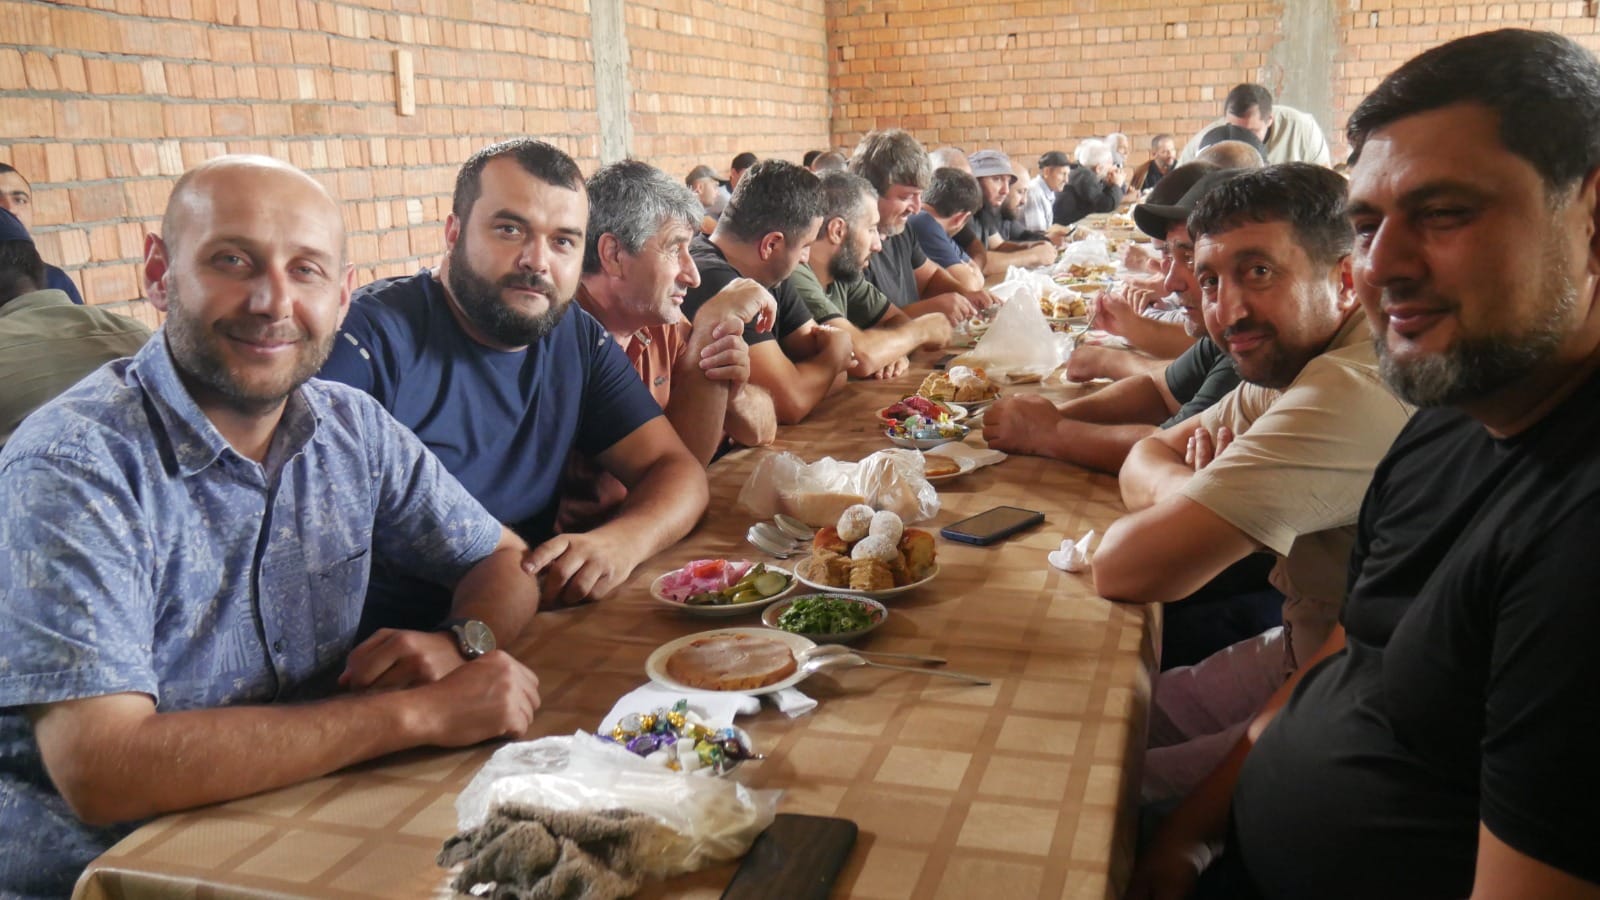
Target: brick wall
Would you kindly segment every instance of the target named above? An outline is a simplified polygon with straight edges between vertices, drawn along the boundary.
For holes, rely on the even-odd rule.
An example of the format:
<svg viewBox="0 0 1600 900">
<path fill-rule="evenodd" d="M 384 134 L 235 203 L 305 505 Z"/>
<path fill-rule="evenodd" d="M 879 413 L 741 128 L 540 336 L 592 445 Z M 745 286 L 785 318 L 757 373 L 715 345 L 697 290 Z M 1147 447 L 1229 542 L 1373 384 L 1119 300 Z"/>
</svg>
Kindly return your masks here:
<svg viewBox="0 0 1600 900">
<path fill-rule="evenodd" d="M 475 148 L 508 136 L 527 134 L 553 141 L 590 172 L 598 163 L 598 125 L 587 0 L 456 0 L 446 3 L 411 0 L 171 0 L 96 0 L 94 10 L 53 3 L 0 0 L 0 150 L 0 158 L 27 174 L 35 188 L 35 236 L 46 259 L 69 269 L 88 299 L 154 321 L 154 310 L 131 300 L 142 293 L 138 267 L 145 231 L 155 228 L 173 180 L 188 166 L 223 152 L 261 152 L 287 159 L 312 173 L 342 202 L 359 281 L 412 271 L 438 257 L 455 169 Z M 634 153 L 680 175 L 701 160 L 723 168 L 738 149 L 797 158 L 806 148 L 827 142 L 827 99 L 822 0 L 772 10 L 754 0 L 655 0 L 626 6 L 632 54 Z M 396 105 L 396 50 L 410 52 L 415 74 L 415 115 L 400 115 Z"/>
<path fill-rule="evenodd" d="M 1337 135 L 1336 158 L 1343 158 L 1348 149 L 1342 135 L 1343 125 L 1360 100 L 1380 82 L 1384 76 L 1406 60 L 1432 46 L 1469 34 L 1505 27 L 1522 27 L 1563 33 L 1594 52 L 1600 52 L 1600 22 L 1584 2 L 1471 3 L 1421 2 L 1417 0 L 1360 0 L 1343 8 L 1338 28 L 1345 44 L 1337 65 L 1336 119 L 1341 134 Z"/>
<path fill-rule="evenodd" d="M 807 149 L 828 147 L 828 75 L 822 0 L 777 3 L 769 0 L 628 0 L 626 7 L 635 155 L 679 177 L 701 162 L 724 174 L 734 154 L 746 151 L 798 161 Z"/>
<path fill-rule="evenodd" d="M 138 297 L 142 235 L 156 222 L 174 177 L 198 161 L 223 152 L 270 152 L 308 169 L 343 201 L 360 280 L 410 271 L 437 258 L 454 171 L 471 150 L 508 135 L 531 134 L 550 139 L 592 171 L 599 149 L 588 0 L 297 0 L 79 0 L 75 3 L 0 1 L 0 154 L 34 181 L 38 239 L 44 256 L 74 274 L 88 299 L 152 318 Z M 633 154 L 678 175 L 701 161 L 723 169 L 738 150 L 791 158 L 831 141 L 849 147 L 869 128 L 904 124 L 931 145 L 998 146 L 1024 160 L 1115 129 L 1131 134 L 1137 160 L 1154 132 L 1188 135 L 1216 114 L 1228 86 L 1258 79 L 1281 92 L 1293 76 L 1272 63 L 1287 10 L 1324 0 L 1213 3 L 1200 0 L 1067 0 L 977 4 L 953 0 L 628 0 L 625 6 Z M 1399 62 L 1427 46 L 1467 32 L 1513 24 L 1559 30 L 1600 51 L 1600 31 L 1585 2 L 1453 3 L 1440 0 L 1337 0 L 1332 55 L 1335 155 L 1344 151 L 1337 130 L 1360 97 Z M 396 50 L 409 52 L 415 73 L 415 115 L 396 111 Z"/>
<path fill-rule="evenodd" d="M 953 144 L 968 151 L 997 146 L 1030 166 L 1047 149 L 1069 149 L 1083 138 L 1120 130 L 1132 137 L 1135 161 L 1143 161 L 1150 138 L 1163 131 L 1178 135 L 1180 144 L 1219 114 L 1226 91 L 1240 81 L 1257 81 L 1282 94 L 1296 74 L 1279 70 L 1272 58 L 1289 8 L 1325 1 L 1219 2 L 1212 0 L 1075 0 L 975 4 L 956 0 L 828 0 L 828 48 L 833 101 L 832 128 L 837 141 L 852 144 L 866 130 L 900 123 L 930 145 Z M 1438 0 L 1337 0 L 1333 47 L 1333 122 L 1324 122 L 1337 161 L 1347 152 L 1340 131 L 1353 106 L 1389 71 L 1424 48 L 1467 33 L 1512 25 L 1565 32 L 1598 52 L 1597 21 L 1584 2 L 1485 3 Z"/>
</svg>

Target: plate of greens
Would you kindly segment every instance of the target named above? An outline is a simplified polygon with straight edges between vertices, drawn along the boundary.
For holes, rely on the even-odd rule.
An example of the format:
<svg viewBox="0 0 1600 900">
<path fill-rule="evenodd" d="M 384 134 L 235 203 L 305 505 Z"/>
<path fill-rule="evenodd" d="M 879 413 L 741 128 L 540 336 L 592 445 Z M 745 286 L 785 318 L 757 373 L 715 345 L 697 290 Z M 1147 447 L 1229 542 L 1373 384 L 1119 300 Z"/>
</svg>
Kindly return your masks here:
<svg viewBox="0 0 1600 900">
<path fill-rule="evenodd" d="M 888 617 L 887 608 L 880 602 L 864 597 L 841 594 L 816 593 L 800 596 L 768 606 L 762 616 L 763 623 L 769 627 L 806 637 L 818 643 L 846 643 L 856 640 L 880 626 Z"/>
</svg>

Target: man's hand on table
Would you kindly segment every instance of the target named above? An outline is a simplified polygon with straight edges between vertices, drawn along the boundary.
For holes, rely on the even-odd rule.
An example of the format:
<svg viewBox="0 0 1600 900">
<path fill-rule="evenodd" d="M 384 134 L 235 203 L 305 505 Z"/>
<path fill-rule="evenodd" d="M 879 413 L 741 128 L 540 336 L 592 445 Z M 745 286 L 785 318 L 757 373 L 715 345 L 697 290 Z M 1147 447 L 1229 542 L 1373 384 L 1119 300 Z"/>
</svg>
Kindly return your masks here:
<svg viewBox="0 0 1600 900">
<path fill-rule="evenodd" d="M 406 688 L 439 681 L 465 662 L 453 635 L 446 632 L 428 632 L 384 628 L 379 630 L 352 650 L 338 682 L 341 687 L 351 690 Z"/>
<path fill-rule="evenodd" d="M 896 378 L 903 374 L 909 367 L 909 358 L 902 356 L 887 365 L 871 374 L 870 378 L 881 380 L 888 380 Z"/>
<path fill-rule="evenodd" d="M 540 578 L 541 605 L 560 607 L 577 605 L 586 601 L 602 599 L 610 594 L 627 579 L 639 561 L 635 557 L 635 548 L 626 542 L 612 538 L 603 527 L 589 532 L 557 535 L 529 551 L 524 557 L 523 568 L 528 574 Z"/>
<path fill-rule="evenodd" d="M 1214 436 L 1203 427 L 1198 427 L 1188 439 L 1185 452 L 1185 461 L 1197 471 L 1203 469 L 1223 453 L 1233 440 L 1233 433 L 1226 427 L 1219 427 Z"/>
<path fill-rule="evenodd" d="M 460 665 L 440 680 L 417 689 L 417 700 L 428 709 L 424 733 L 429 744 L 446 747 L 467 746 L 496 738 L 519 737 L 527 732 L 541 703 L 538 678 L 533 672 L 505 651 L 495 650 L 467 664 Z"/>
<path fill-rule="evenodd" d="M 949 292 L 919 302 L 923 308 L 943 315 L 951 326 L 956 326 L 976 315 L 976 308 L 971 300 L 959 293 Z"/>
<path fill-rule="evenodd" d="M 1041 438 L 1050 434 L 1062 417 L 1052 402 L 1039 394 L 1019 394 L 998 399 L 983 416 L 983 438 L 990 448 L 1012 453 L 1031 455 L 1044 455 L 1045 445 Z"/>
<path fill-rule="evenodd" d="M 954 329 L 950 321 L 944 316 L 938 313 L 926 313 L 916 317 L 912 324 L 918 329 L 922 339 L 920 348 L 926 350 L 940 350 L 949 344 L 953 336 Z"/>
</svg>

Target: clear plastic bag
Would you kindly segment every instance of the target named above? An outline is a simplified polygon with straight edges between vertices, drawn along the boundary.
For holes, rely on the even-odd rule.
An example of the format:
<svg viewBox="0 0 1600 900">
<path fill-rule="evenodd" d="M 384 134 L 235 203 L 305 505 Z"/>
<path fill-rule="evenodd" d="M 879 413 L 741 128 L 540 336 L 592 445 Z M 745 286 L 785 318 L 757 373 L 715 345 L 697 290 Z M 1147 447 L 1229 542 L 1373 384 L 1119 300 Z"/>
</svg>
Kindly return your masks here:
<svg viewBox="0 0 1600 900">
<path fill-rule="evenodd" d="M 650 855 L 645 875 L 658 878 L 694 871 L 710 863 L 734 859 L 744 854 L 756 836 L 772 823 L 781 791 L 754 791 L 730 778 L 696 778 L 673 772 L 582 731 L 573 735 L 550 737 L 508 745 L 497 751 L 456 799 L 458 828 L 463 831 L 480 826 L 495 807 L 503 803 L 519 803 L 561 811 L 594 812 L 621 808 L 651 817 L 665 826 L 661 847 Z"/>
<path fill-rule="evenodd" d="M 1027 272 L 1014 283 L 1012 290 L 1001 293 L 1004 283 L 990 292 L 1009 296 L 974 349 L 963 355 L 960 361 L 964 364 L 983 367 L 990 377 L 1044 376 L 1058 367 L 1070 352 L 1071 342 L 1057 339 L 1062 336 L 1052 331 L 1039 306 L 1040 288 L 1035 282 L 1039 277 L 1049 282 L 1049 277 Z"/>
<path fill-rule="evenodd" d="M 940 508 L 937 491 L 925 478 L 921 454 L 907 450 L 884 450 L 871 454 L 856 464 L 825 457 L 810 465 L 791 452 L 771 453 L 759 460 L 740 492 L 738 503 L 757 517 L 768 518 L 779 512 L 798 517 L 815 527 L 831 525 L 845 507 L 864 502 L 875 509 L 895 511 L 906 523 L 922 522 L 935 516 Z"/>
</svg>

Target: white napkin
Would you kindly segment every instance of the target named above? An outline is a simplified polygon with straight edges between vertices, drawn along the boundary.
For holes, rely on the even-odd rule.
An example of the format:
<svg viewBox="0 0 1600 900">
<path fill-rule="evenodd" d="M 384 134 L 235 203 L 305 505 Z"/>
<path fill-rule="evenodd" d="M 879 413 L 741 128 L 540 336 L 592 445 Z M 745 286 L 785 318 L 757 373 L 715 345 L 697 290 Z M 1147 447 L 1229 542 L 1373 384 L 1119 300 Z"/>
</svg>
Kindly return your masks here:
<svg viewBox="0 0 1600 900">
<path fill-rule="evenodd" d="M 816 700 L 803 693 L 796 688 L 790 687 L 766 695 L 779 710 L 792 718 L 807 714 L 814 710 L 818 704 Z"/>
<path fill-rule="evenodd" d="M 997 450 L 976 447 L 960 442 L 949 442 L 925 451 L 926 455 L 940 455 L 955 459 L 971 459 L 975 468 L 979 468 L 1003 461 L 1007 458 L 1007 454 Z"/>
<path fill-rule="evenodd" d="M 1050 565 L 1065 571 L 1075 573 L 1085 571 L 1089 566 L 1089 550 L 1096 536 L 1096 531 L 1092 529 L 1076 541 L 1069 538 L 1062 541 L 1058 550 L 1049 553 L 1047 558 Z"/>
<path fill-rule="evenodd" d="M 609 734 L 621 718 L 632 713 L 646 713 L 673 705 L 678 699 L 688 699 L 690 708 L 709 725 L 719 728 L 731 725 L 735 716 L 757 712 L 761 706 L 757 697 L 728 693 L 670 689 L 652 682 L 639 687 L 620 698 L 604 718 L 596 731 L 600 734 Z"/>
</svg>

